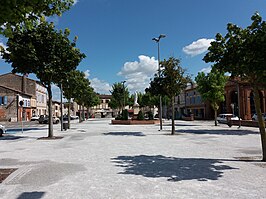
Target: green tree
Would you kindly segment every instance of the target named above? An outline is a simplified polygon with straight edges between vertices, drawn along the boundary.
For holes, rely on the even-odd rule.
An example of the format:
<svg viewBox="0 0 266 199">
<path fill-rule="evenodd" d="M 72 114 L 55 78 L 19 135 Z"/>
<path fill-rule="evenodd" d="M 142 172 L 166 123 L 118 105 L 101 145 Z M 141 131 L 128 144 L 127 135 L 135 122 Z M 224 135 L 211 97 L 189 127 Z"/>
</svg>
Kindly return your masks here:
<svg viewBox="0 0 266 199">
<path fill-rule="evenodd" d="M 219 108 L 219 104 L 224 101 L 225 101 L 224 93 L 224 89 L 226 82 L 228 78 L 223 74 L 217 71 L 212 70 L 209 74 L 205 75 L 205 73 L 200 71 L 195 79 L 197 83 L 197 89 L 201 95 L 204 101 L 209 101 L 214 111 L 215 115 L 215 126 L 217 126 L 217 112 Z"/>
<path fill-rule="evenodd" d="M 109 104 L 111 108 L 118 108 L 120 112 L 121 111 L 127 103 L 129 96 L 129 92 L 125 85 L 122 83 L 114 83 L 112 86 L 112 90 L 110 91 L 112 96 Z"/>
<path fill-rule="evenodd" d="M 80 118 L 80 121 L 84 121 L 85 119 L 85 114 L 84 107 L 90 107 L 97 104 L 99 101 L 99 100 L 95 93 L 93 88 L 90 86 L 90 82 L 86 77 L 85 79 L 85 75 L 82 71 L 79 75 L 80 77 L 78 81 L 78 85 L 76 85 L 74 95 L 74 101 L 75 101 L 80 105 L 82 106 L 82 114 Z"/>
<path fill-rule="evenodd" d="M 166 94 L 164 89 L 163 86 L 162 78 L 157 75 L 159 74 L 156 73 L 150 83 L 150 85 L 149 87 L 145 89 L 145 92 L 150 94 L 151 96 L 151 102 L 154 103 L 155 106 L 158 107 L 159 118 L 161 118 L 160 116 L 160 112 L 162 115 L 162 110 L 159 109 L 161 109 L 160 104 L 160 96 L 165 96 Z M 162 129 L 162 124 L 160 121 L 160 129 Z"/>
<path fill-rule="evenodd" d="M 32 23 L 42 16 L 51 16 L 55 14 L 60 16 L 63 12 L 69 9 L 74 2 L 74 0 L 18 0 L 1 0 L 0 7 L 0 34 L 3 34 L 7 36 L 10 36 L 12 32 L 12 26 L 22 23 L 30 28 L 33 24 Z"/>
<path fill-rule="evenodd" d="M 76 47 L 76 41 L 71 42 L 68 38 L 70 33 L 68 29 L 64 32 L 55 30 L 53 25 L 44 21 L 33 29 L 25 29 L 23 30 L 19 28 L 14 30 L 13 37 L 8 39 L 7 46 L 8 46 L 7 51 L 2 54 L 6 62 L 11 63 L 13 68 L 12 72 L 25 74 L 34 73 L 43 85 L 47 88 L 48 96 L 48 112 L 50 117 L 49 120 L 49 130 L 48 137 L 53 137 L 52 112 L 52 92 L 51 87 L 52 83 L 59 84 L 67 77 L 67 73 L 72 70 L 75 70 L 79 63 L 86 56 Z"/>
<path fill-rule="evenodd" d="M 85 79 L 85 73 L 81 71 L 77 70 L 73 70 L 68 73 L 67 74 L 66 78 L 62 79 L 62 85 L 63 93 L 64 97 L 68 100 L 68 104 L 70 104 L 72 97 L 73 99 L 79 97 L 82 93 L 85 88 L 86 90 L 86 86 L 83 85 L 87 83 Z M 70 129 L 70 106 L 68 106 L 68 126 Z"/>
<path fill-rule="evenodd" d="M 175 132 L 174 115 L 175 117 L 174 104 L 174 97 L 181 93 L 182 90 L 186 88 L 187 84 L 190 80 L 190 76 L 185 75 L 185 69 L 182 68 L 180 64 L 180 60 L 176 58 L 172 57 L 171 57 L 167 60 L 165 60 L 161 62 L 162 67 L 164 68 L 162 71 L 162 86 L 165 93 L 171 100 L 172 114 L 172 128 L 171 133 L 173 136 Z"/>
<path fill-rule="evenodd" d="M 249 83 L 253 89 L 254 94 L 255 108 L 258 115 L 258 119 L 262 145 L 263 161 L 266 161 L 266 139 L 265 124 L 262 118 L 260 103 L 259 89 L 266 88 L 266 41 L 266 22 L 262 21 L 262 17 L 257 13 L 251 17 L 252 23 L 248 27 L 244 28 L 239 27 L 233 24 L 227 24 L 227 34 L 223 37 L 219 32 L 216 36 L 216 41 L 212 42 L 208 52 L 205 56 L 203 60 L 208 63 L 209 61 L 214 63 L 213 67 L 221 71 L 231 73 L 232 77 L 239 77 Z"/>
</svg>

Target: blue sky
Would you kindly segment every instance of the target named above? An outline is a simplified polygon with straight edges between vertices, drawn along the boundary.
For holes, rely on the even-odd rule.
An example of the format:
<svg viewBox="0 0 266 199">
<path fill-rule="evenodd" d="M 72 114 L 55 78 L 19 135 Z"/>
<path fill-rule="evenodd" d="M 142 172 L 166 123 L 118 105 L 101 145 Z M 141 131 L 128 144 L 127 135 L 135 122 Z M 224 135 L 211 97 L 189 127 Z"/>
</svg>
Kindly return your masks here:
<svg viewBox="0 0 266 199">
<path fill-rule="evenodd" d="M 49 20 L 54 21 L 58 29 L 70 28 L 71 32 L 71 39 L 77 34 L 78 38 L 77 46 L 87 57 L 79 64 L 78 69 L 85 72 L 90 80 L 96 92 L 103 94 L 110 94 L 109 91 L 113 83 L 126 80 L 126 84 L 131 92 L 137 91 L 142 92 L 148 85 L 151 78 L 158 68 L 157 57 L 157 45 L 151 38 L 156 37 L 164 33 L 167 37 L 160 40 L 160 59 L 166 59 L 173 56 L 181 59 L 181 65 L 188 70 L 186 71 L 195 77 L 199 71 L 207 69 L 210 65 L 203 62 L 202 59 L 210 42 L 218 32 L 226 34 L 226 25 L 230 22 L 245 27 L 251 23 L 250 18 L 257 10 L 265 21 L 266 17 L 266 0 L 188 0 L 184 1 L 178 0 L 78 0 L 74 6 L 61 17 L 50 17 Z M 11 72 L 11 67 L 0 59 L 0 74 Z M 5 44 L 6 38 L 0 37 L 0 43 Z M 54 88 L 54 96 L 57 98 L 58 91 Z"/>
</svg>

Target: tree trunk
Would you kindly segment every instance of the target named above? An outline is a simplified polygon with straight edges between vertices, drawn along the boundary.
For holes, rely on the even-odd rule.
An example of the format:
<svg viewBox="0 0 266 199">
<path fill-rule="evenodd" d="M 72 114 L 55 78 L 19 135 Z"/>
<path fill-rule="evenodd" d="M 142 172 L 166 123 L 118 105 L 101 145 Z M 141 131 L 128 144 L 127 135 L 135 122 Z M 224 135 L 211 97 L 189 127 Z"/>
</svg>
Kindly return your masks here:
<svg viewBox="0 0 266 199">
<path fill-rule="evenodd" d="M 259 128 L 261 136 L 262 150 L 262 161 L 266 162 L 266 138 L 265 123 L 262 117 L 261 109 L 260 104 L 260 102 L 259 91 L 257 87 L 254 87 L 254 97 L 255 107 L 258 119 Z"/>
<path fill-rule="evenodd" d="M 214 111 L 215 127 L 216 125 L 217 127 L 217 112 L 219 108 L 220 107 L 216 104 L 218 103 L 212 102 L 211 105 Z"/>
<path fill-rule="evenodd" d="M 214 114 L 215 118 L 215 126 L 217 126 L 217 109 L 214 110 L 215 116 Z"/>
<path fill-rule="evenodd" d="M 52 95 L 51 84 L 50 82 L 47 88 L 48 96 L 48 108 L 49 120 L 48 125 L 49 123 L 48 136 L 49 137 L 51 137 L 49 138 L 53 137 L 53 122 L 52 107 Z"/>
<path fill-rule="evenodd" d="M 84 103 L 82 105 L 82 120 L 85 121 L 85 116 Z"/>
<path fill-rule="evenodd" d="M 175 133 L 175 121 L 174 123 L 175 117 L 174 102 L 174 95 L 171 99 L 172 109 L 172 128 L 171 135 L 174 135 Z"/>
<path fill-rule="evenodd" d="M 68 99 L 68 129 L 70 129 L 70 103 L 71 105 L 70 99 Z"/>
</svg>

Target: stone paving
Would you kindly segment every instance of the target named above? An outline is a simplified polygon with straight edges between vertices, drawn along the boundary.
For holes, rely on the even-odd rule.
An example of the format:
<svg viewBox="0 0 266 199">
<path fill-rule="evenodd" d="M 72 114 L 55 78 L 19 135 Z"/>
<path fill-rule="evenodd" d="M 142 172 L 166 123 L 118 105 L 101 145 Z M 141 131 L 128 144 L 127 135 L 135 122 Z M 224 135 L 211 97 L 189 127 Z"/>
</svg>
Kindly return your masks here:
<svg viewBox="0 0 266 199">
<path fill-rule="evenodd" d="M 164 122 L 163 131 L 158 131 L 159 125 L 110 125 L 110 120 L 104 119 L 95 119 L 73 124 L 71 130 L 60 132 L 60 125 L 54 125 L 54 134 L 65 138 L 57 140 L 38 140 L 37 138 L 47 136 L 47 129 L 35 129 L 22 133 L 17 133 L 0 138 L 0 169 L 7 168 L 19 168 L 0 184 L 0 198 L 6 199 L 55 198 L 90 198 L 94 199 L 115 198 L 265 198 L 266 192 L 266 163 L 260 162 L 261 154 L 260 136 L 257 128 L 245 127 L 239 129 L 234 126 L 230 128 L 226 125 L 214 126 L 213 122 L 205 121 L 176 121 L 176 135 L 170 136 L 170 121 Z"/>
</svg>

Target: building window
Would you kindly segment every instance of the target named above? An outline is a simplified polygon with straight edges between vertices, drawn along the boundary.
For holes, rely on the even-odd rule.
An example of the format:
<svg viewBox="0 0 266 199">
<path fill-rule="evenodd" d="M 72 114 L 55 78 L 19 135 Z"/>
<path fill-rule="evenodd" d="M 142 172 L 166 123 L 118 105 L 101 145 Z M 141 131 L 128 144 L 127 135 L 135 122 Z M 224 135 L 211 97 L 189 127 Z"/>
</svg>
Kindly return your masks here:
<svg viewBox="0 0 266 199">
<path fill-rule="evenodd" d="M 7 105 L 7 96 L 0 96 L 0 105 Z"/>
<path fill-rule="evenodd" d="M 109 100 L 107 98 L 106 103 L 109 103 Z"/>
</svg>

